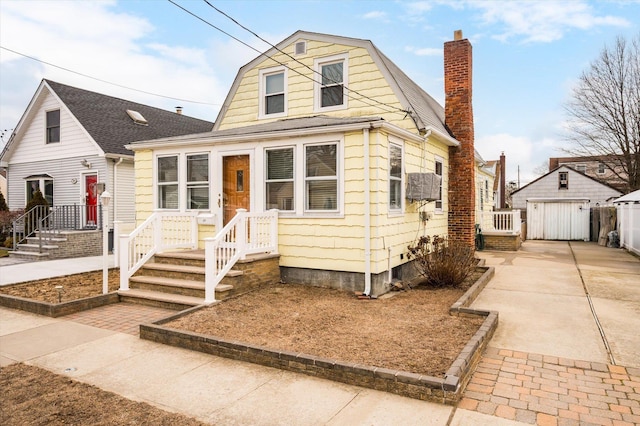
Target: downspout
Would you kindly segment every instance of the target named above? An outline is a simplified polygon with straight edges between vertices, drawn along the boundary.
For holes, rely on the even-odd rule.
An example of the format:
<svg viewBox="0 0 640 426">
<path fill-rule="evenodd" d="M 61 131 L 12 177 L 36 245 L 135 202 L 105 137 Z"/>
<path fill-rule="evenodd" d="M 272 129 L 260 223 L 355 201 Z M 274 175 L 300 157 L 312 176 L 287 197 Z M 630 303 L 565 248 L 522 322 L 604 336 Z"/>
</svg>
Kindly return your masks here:
<svg viewBox="0 0 640 426">
<path fill-rule="evenodd" d="M 121 157 L 114 163 L 113 172 L 113 195 L 112 193 L 113 201 L 113 222 L 118 221 L 118 207 L 117 184 L 117 166 L 121 164 L 125 160 Z M 115 246 L 115 241 L 114 244 Z"/>
<path fill-rule="evenodd" d="M 370 297 L 371 293 L 371 220 L 370 191 L 370 138 L 369 129 L 363 129 L 364 145 L 364 227 L 365 271 L 365 283 L 364 294 Z"/>
</svg>

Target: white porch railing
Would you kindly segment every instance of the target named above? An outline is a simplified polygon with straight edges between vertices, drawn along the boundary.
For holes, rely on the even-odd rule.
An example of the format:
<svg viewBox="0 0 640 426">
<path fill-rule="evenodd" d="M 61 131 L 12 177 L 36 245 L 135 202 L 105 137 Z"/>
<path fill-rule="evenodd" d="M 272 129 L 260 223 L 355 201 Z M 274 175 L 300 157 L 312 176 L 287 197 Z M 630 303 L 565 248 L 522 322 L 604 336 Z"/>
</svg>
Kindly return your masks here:
<svg viewBox="0 0 640 426">
<path fill-rule="evenodd" d="M 172 249 L 186 248 L 197 249 L 198 230 L 195 212 L 184 213 L 166 212 L 155 212 L 149 218 L 128 235 L 119 235 L 118 255 L 120 271 L 120 290 L 129 290 L 129 278 L 146 262 L 156 253 Z"/>
<path fill-rule="evenodd" d="M 510 211 L 482 211 L 476 212 L 476 221 L 479 225 L 483 233 L 494 232 L 492 233 L 513 234 L 517 234 L 521 229 L 521 217 L 520 210 L 512 210 Z"/>
<path fill-rule="evenodd" d="M 205 303 L 215 303 L 215 288 L 238 260 L 245 258 L 247 254 L 260 253 L 277 253 L 278 247 L 278 231 L 277 227 L 278 217 L 278 210 L 272 210 L 262 213 L 248 212 L 244 209 L 238 209 L 235 217 L 213 238 L 205 238 Z"/>
</svg>

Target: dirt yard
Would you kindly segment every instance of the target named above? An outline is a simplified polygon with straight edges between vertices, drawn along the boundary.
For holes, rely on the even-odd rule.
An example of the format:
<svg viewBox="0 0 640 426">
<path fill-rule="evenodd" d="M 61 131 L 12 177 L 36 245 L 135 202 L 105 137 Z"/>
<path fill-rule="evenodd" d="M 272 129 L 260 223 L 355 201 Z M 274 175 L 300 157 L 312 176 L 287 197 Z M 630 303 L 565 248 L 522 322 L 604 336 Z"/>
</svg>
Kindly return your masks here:
<svg viewBox="0 0 640 426">
<path fill-rule="evenodd" d="M 5 294 L 15 296 L 51 303 L 59 303 L 59 298 L 63 302 L 94 296 L 102 295 L 102 271 L 96 271 L 90 272 L 34 281 L 0 287 L 0 294 Z M 116 291 L 119 287 L 119 271 L 116 269 L 111 269 L 108 274 L 109 288 L 110 292 Z M 55 286 L 63 286 L 62 290 L 60 294 Z M 36 263 L 33 267 L 37 267 Z"/>
<path fill-rule="evenodd" d="M 55 374 L 41 368 L 19 364 L 13 364 L 0 369 L 0 387 L 2 394 L 0 401 L 0 418 L 4 426 L 45 425 L 49 426 L 62 425 L 133 425 L 194 426 L 205 424 L 191 418 L 178 414 L 167 412 L 145 403 L 132 401 L 90 385 L 75 381 L 67 377 Z"/>
<path fill-rule="evenodd" d="M 352 294 L 343 291 L 298 285 L 280 284 L 265 287 L 245 295 L 200 310 L 164 325 L 170 327 L 249 343 L 263 347 L 313 355 L 331 359 L 442 377 L 470 338 L 478 331 L 483 319 L 449 316 L 448 308 L 464 293 L 463 289 L 428 289 L 420 287 L 375 300 L 360 300 Z M 480 276 L 479 272 L 466 284 L 465 289 Z"/>
<path fill-rule="evenodd" d="M 268 286 L 248 294 L 203 309 L 169 324 L 173 327 L 242 341 L 262 346 L 370 365 L 402 370 L 441 377 L 469 339 L 478 329 L 483 320 L 449 316 L 448 309 L 482 274 L 478 271 L 458 289 L 430 289 L 418 287 L 375 300 L 360 300 L 351 293 L 322 288 L 281 284 Z M 146 424 L 169 425 L 200 425 L 194 419 L 162 411 L 147 404 L 131 401 L 114 394 L 35 367 L 15 364 L 0 369 L 0 417 L 3 425 L 60 425 L 64 424 L 127 425 Z M 102 294 L 102 272 L 99 271 L 2 287 L 0 293 L 9 294 L 54 303 L 58 300 L 57 285 L 63 285 L 62 301 L 66 301 Z M 112 270 L 109 276 L 110 292 L 118 289 L 118 271 Z"/>
</svg>

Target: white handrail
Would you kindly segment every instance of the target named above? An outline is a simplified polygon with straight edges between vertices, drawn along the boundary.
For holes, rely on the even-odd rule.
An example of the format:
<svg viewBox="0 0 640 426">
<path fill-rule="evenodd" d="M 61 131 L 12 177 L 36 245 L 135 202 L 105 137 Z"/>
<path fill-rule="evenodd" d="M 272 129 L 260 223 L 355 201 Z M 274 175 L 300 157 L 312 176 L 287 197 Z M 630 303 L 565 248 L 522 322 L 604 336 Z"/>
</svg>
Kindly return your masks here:
<svg viewBox="0 0 640 426">
<path fill-rule="evenodd" d="M 478 219 L 477 221 L 483 233 L 490 232 L 499 232 L 507 234 L 515 234 L 520 231 L 521 223 L 521 219 L 520 210 L 505 211 L 483 211 L 477 212 L 476 216 Z"/>
<path fill-rule="evenodd" d="M 205 238 L 205 303 L 209 304 L 215 302 L 215 288 L 238 260 L 245 258 L 247 254 L 260 253 L 277 253 L 278 247 L 278 233 L 277 228 L 278 210 L 272 210 L 262 213 L 248 212 L 244 209 L 238 209 L 236 215 L 214 238 Z"/>
<path fill-rule="evenodd" d="M 118 262 L 120 269 L 120 290 L 129 290 L 129 278 L 146 262 L 156 253 L 165 251 L 170 249 L 187 248 L 197 249 L 198 230 L 195 212 L 180 213 L 174 212 L 155 212 L 131 233 L 119 236 Z"/>
</svg>

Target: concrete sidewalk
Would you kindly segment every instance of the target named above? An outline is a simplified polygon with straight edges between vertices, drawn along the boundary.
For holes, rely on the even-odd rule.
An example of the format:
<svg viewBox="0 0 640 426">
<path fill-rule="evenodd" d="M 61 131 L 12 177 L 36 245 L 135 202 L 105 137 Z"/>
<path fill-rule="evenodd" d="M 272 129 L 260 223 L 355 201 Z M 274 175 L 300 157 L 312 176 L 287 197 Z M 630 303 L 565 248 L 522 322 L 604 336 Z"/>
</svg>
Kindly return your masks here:
<svg viewBox="0 0 640 426">
<path fill-rule="evenodd" d="M 500 325 L 457 408 L 412 399 L 143 341 L 132 335 L 86 325 L 97 324 L 94 313 L 53 319 L 0 308 L 0 363 L 25 362 L 170 411 L 180 412 L 207 422 L 219 424 L 290 425 L 340 424 L 399 425 L 413 424 L 438 425 L 605 424 L 640 424 L 640 368 L 640 336 L 637 332 L 640 308 L 640 261 L 621 250 L 604 248 L 590 243 L 532 241 L 525 243 L 519 252 L 479 252 L 496 270 L 496 275 L 472 306 L 500 311 Z M 98 313 L 97 317 L 123 318 L 124 306 L 113 305 L 117 311 Z"/>
<path fill-rule="evenodd" d="M 93 271 L 102 270 L 103 266 L 103 256 L 94 256 L 77 258 L 15 263 L 10 258 L 0 259 L 0 286 L 5 285 L 29 281 Z M 109 268 L 114 267 L 114 259 L 113 255 L 108 255 L 108 262 Z"/>
</svg>

